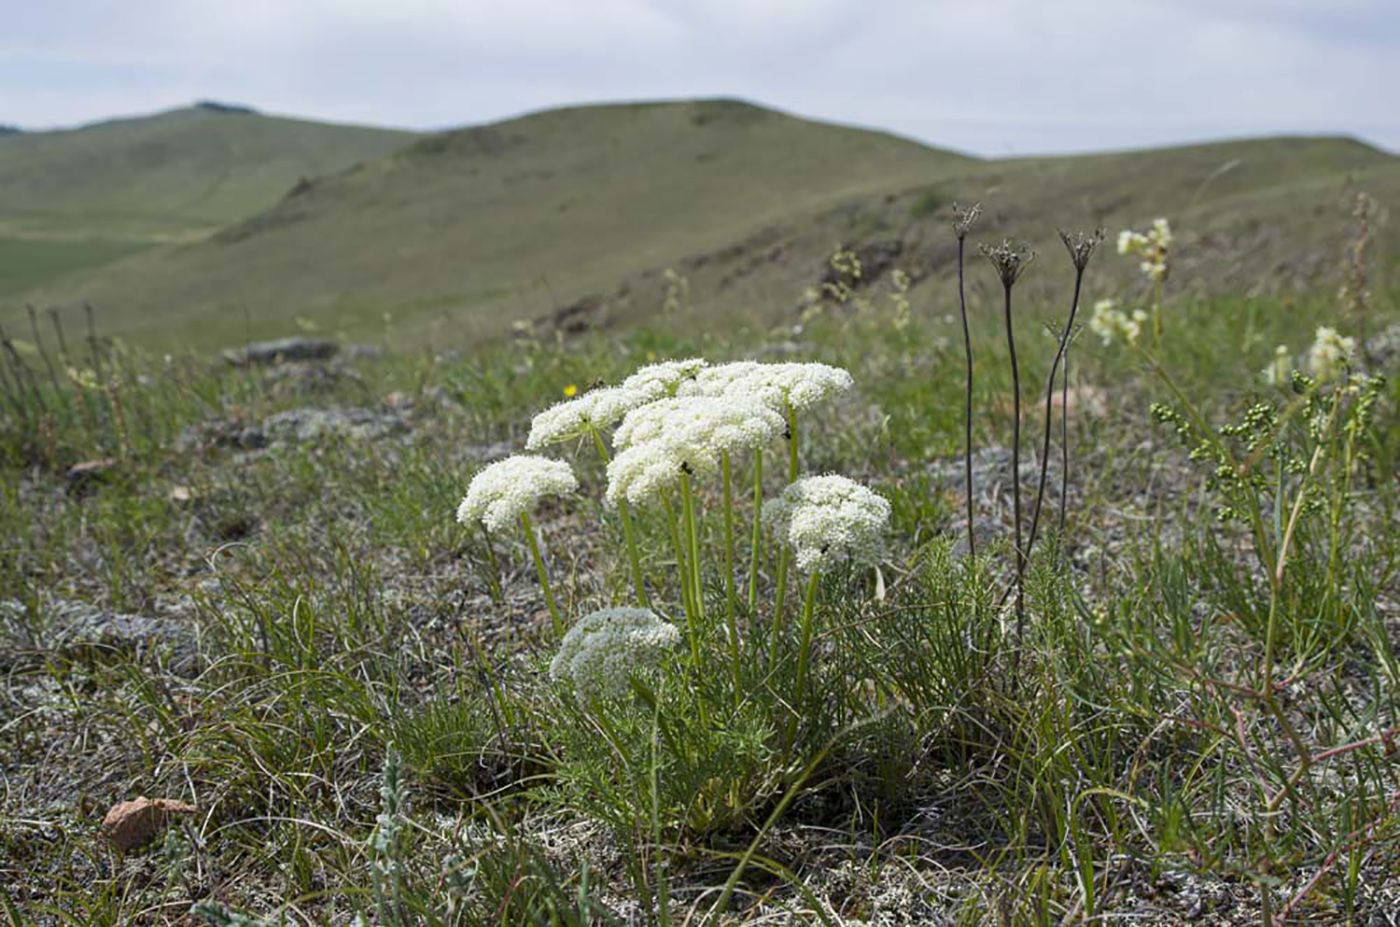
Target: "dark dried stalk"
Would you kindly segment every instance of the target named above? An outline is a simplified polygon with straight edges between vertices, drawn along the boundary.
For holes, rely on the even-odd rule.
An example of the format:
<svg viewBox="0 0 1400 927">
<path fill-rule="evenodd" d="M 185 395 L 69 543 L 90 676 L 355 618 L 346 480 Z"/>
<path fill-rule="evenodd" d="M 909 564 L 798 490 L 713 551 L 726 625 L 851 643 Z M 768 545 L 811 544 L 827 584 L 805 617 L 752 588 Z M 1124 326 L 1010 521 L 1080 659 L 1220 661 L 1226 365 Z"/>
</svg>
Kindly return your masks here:
<svg viewBox="0 0 1400 927">
<path fill-rule="evenodd" d="M 1020 411 L 1019 368 L 1016 354 L 1012 316 L 1012 291 L 1018 278 L 1036 255 L 1025 246 L 1006 239 L 996 249 L 982 245 L 980 249 L 997 270 L 1004 287 L 1004 316 L 1012 375 L 1013 399 L 1013 416 L 1012 481 L 1015 540 L 1017 647 L 1013 665 L 1012 678 L 1014 686 L 1019 663 L 1019 655 L 1024 636 L 1024 577 L 1026 562 L 1026 551 L 1022 544 L 1022 513 L 1019 472 L 1020 452 Z"/>
<path fill-rule="evenodd" d="M 1057 375 L 1068 346 L 1080 298 L 1083 277 L 1092 254 L 1103 237 L 1102 229 L 1091 234 L 1071 233 L 1061 230 L 1059 234 L 1069 253 L 1076 270 L 1074 290 L 1070 311 L 1060 338 L 1047 382 L 1043 436 L 1036 497 L 1025 555 L 1028 559 L 1036 541 L 1048 471 L 1048 459 L 1053 418 L 1053 399 Z M 1062 483 L 1067 485 L 1069 474 L 1066 468 L 1062 473 Z M 1067 408 L 1067 379 L 1066 390 L 1062 403 L 1062 410 Z"/>
<path fill-rule="evenodd" d="M 66 368 L 71 367 L 71 361 L 58 309 L 51 306 L 47 311 L 56 334 L 60 358 Z"/>
<path fill-rule="evenodd" d="M 32 397 L 34 406 L 42 416 L 47 416 L 48 410 L 37 380 L 33 372 L 20 356 L 8 334 L 0 326 L 0 343 L 11 366 L 12 375 L 14 379 L 18 401 L 22 404 L 26 402 L 26 394 Z M 28 414 L 23 417 L 28 420 Z"/>
<path fill-rule="evenodd" d="M 1062 379 L 1061 434 L 1062 479 L 1060 491 L 1057 536 L 1060 540 L 1058 546 L 1059 556 L 1063 555 L 1067 508 L 1067 493 L 1069 482 L 1068 411 L 1068 393 L 1070 374 L 1069 370 L 1070 359 L 1066 350 Z M 1071 332 L 1071 341 L 1075 337 Z"/>
<path fill-rule="evenodd" d="M 101 382 L 104 378 L 98 341 L 96 333 L 93 306 L 89 303 L 84 303 L 84 309 L 86 318 L 88 333 L 87 337 L 95 376 Z"/>
<path fill-rule="evenodd" d="M 21 418 L 25 418 L 23 402 L 24 385 L 8 356 L 6 351 L 6 367 L 0 370 L 0 384 L 2 384 L 7 397 L 15 407 L 17 413 Z M 3 342 L 3 329 L 0 329 L 0 342 Z M 11 376 L 15 377 L 15 385 L 11 387 Z"/>
<path fill-rule="evenodd" d="M 981 209 L 980 202 L 965 210 L 953 203 L 954 214 L 953 227 L 958 243 L 958 291 L 965 350 L 966 367 L 965 388 L 965 483 L 967 530 L 969 563 L 975 565 L 976 555 L 973 472 L 972 467 L 972 422 L 973 376 L 974 369 L 965 296 L 964 275 L 964 260 L 965 238 L 980 214 Z"/>
<path fill-rule="evenodd" d="M 56 395 L 62 396 L 62 392 L 55 368 L 44 343 L 37 319 L 37 313 L 31 304 L 26 307 L 33 337 L 35 341 L 35 345 L 44 363 Z"/>
</svg>

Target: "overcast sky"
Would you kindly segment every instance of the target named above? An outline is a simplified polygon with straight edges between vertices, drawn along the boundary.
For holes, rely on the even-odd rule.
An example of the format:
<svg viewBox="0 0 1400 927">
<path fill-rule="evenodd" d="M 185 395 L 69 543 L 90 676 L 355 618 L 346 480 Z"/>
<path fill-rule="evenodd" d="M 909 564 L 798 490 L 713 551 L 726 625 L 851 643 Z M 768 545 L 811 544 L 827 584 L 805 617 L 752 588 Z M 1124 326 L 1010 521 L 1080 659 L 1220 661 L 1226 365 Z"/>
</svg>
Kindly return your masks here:
<svg viewBox="0 0 1400 927">
<path fill-rule="evenodd" d="M 644 0 L 0 0 L 0 121 L 35 129 L 169 108 L 206 98 L 249 104 L 267 112 L 423 129 L 485 122 L 537 109 L 583 102 L 703 96 L 738 96 L 811 117 L 883 128 L 939 145 L 987 155 L 1082 151 L 1273 133 L 1346 133 L 1400 152 L 1400 0 Z"/>
</svg>

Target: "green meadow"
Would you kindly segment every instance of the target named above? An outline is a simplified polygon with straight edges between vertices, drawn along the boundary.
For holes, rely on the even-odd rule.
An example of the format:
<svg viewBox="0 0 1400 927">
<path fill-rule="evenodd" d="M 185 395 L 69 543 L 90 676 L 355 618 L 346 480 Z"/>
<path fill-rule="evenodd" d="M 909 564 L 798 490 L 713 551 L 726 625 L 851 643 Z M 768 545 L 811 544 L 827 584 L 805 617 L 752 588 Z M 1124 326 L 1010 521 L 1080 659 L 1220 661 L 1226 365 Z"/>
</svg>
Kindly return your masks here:
<svg viewBox="0 0 1400 927">
<path fill-rule="evenodd" d="M 982 160 L 855 128 L 821 125 L 731 100 L 575 108 L 445 134 L 396 138 L 242 114 L 188 111 L 115 126 L 125 133 L 197 119 L 200 157 L 29 202 L 1 218 L 0 561 L 0 921 L 12 924 L 812 924 L 1385 923 L 1400 906 L 1400 304 L 1390 207 L 1400 187 L 1396 158 L 1349 139 L 1267 139 L 1082 157 Z M 835 474 L 874 494 L 782 520 L 798 480 Z M 249 340 L 295 335 L 332 339 L 329 357 L 237 363 Z M 605 395 L 629 407 L 542 439 L 539 412 Z M 217 168 L 213 127 L 282 152 L 227 163 L 228 193 L 199 193 Z M 581 640 L 600 610 L 647 607 L 654 637 Z M 629 381 L 642 368 L 693 357 L 749 376 L 721 391 L 703 370 Z M 456 514 L 474 480 L 494 465 L 508 478 L 476 484 L 510 514 L 499 522 Z M 1010 287 L 981 250 L 1024 239 L 1036 253 Z M 1118 234 L 1171 222 L 1161 253 L 1118 254 Z M 568 465 L 547 491 L 509 459 L 528 452 Z M 1056 228 L 1107 234 L 1077 269 Z M 983 204 L 961 258 L 953 204 Z M 133 816 L 136 798 L 181 802 Z"/>
</svg>

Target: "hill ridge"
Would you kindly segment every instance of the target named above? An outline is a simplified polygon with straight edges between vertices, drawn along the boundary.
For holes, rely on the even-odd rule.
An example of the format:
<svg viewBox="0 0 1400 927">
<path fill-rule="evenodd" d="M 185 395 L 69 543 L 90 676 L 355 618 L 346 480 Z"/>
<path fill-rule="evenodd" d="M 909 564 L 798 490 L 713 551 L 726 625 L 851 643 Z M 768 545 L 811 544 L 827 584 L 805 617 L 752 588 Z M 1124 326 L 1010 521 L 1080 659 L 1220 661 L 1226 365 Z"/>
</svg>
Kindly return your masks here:
<svg viewBox="0 0 1400 927">
<path fill-rule="evenodd" d="M 689 299 L 702 317 L 747 310 L 764 317 L 789 308 L 822 274 L 823 261 L 838 243 L 894 241 L 919 280 L 938 272 L 947 207 L 953 199 L 988 202 L 987 230 L 1045 237 L 1059 224 L 1135 225 L 1165 212 L 1250 254 L 1238 273 L 1262 271 L 1265 260 L 1293 268 L 1341 228 L 1345 213 L 1324 203 L 1357 170 L 1380 177 L 1385 191 L 1396 183 L 1398 159 L 1348 137 L 1264 138 L 1090 155 L 982 160 L 885 133 L 819 123 L 740 99 L 720 98 L 558 107 L 414 138 L 389 151 L 285 188 L 265 208 L 227 224 L 211 237 L 134 257 L 25 295 L 37 300 L 91 299 L 109 304 L 115 327 L 133 335 L 197 329 L 205 338 L 243 328 L 242 308 L 270 326 L 297 314 L 328 328 L 362 331 L 390 311 L 401 325 L 467 340 L 502 333 L 515 321 L 540 317 L 588 297 L 611 325 L 646 317 L 666 301 L 666 269 L 689 268 Z M 1299 209 L 1327 218 L 1327 232 L 1283 239 L 1274 233 Z M 1205 285 L 1238 272 L 1221 267 Z"/>
</svg>

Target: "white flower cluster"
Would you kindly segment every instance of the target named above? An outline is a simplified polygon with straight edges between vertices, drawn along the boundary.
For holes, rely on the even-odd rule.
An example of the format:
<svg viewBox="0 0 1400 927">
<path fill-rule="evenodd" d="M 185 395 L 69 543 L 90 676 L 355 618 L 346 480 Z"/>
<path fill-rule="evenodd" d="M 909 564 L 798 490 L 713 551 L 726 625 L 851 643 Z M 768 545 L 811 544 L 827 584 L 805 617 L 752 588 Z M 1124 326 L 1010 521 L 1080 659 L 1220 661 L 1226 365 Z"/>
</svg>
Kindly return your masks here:
<svg viewBox="0 0 1400 927">
<path fill-rule="evenodd" d="M 526 447 L 532 450 L 578 438 L 586 434 L 590 425 L 600 429 L 608 427 L 623 418 L 627 413 L 651 400 L 645 393 L 628 389 L 624 386 L 594 389 L 578 397 L 555 404 L 534 417 Z"/>
<path fill-rule="evenodd" d="M 642 367 L 624 380 L 621 388 L 644 396 L 646 401 L 669 397 L 676 395 L 678 388 L 683 382 L 694 378 L 708 363 L 702 358 L 692 358 L 683 360 L 659 362 Z"/>
<path fill-rule="evenodd" d="M 584 616 L 568 630 L 550 666 L 550 675 L 555 680 L 572 682 L 579 699 L 586 702 L 600 697 L 624 695 L 627 691 L 630 676 L 650 671 L 680 639 L 679 630 L 646 608 L 612 608 L 596 611 Z"/>
<path fill-rule="evenodd" d="M 683 468 L 698 478 L 714 473 L 720 453 L 760 448 L 782 432 L 784 423 L 778 413 L 751 401 L 726 401 L 711 397 L 692 396 L 658 400 L 628 413 L 614 435 L 615 445 L 622 450 L 608 466 L 607 500 L 613 504 L 623 497 L 631 504 L 640 504 L 679 479 Z"/>
<path fill-rule="evenodd" d="M 1125 230 L 1120 233 L 1118 240 L 1118 252 L 1122 255 L 1140 254 L 1143 258 L 1140 267 L 1143 273 L 1155 282 L 1159 282 L 1165 278 L 1167 271 L 1167 257 L 1173 238 L 1168 221 L 1164 218 L 1156 218 L 1150 231 L 1142 233 L 1131 230 Z"/>
<path fill-rule="evenodd" d="M 688 396 L 656 401 L 629 413 L 614 435 L 615 444 L 621 449 L 658 440 L 695 446 L 705 453 L 715 455 L 724 450 L 753 449 L 772 439 L 783 429 L 782 419 L 772 410 L 751 401 L 727 401 L 712 397 Z"/>
<path fill-rule="evenodd" d="M 1315 341 L 1308 351 L 1307 362 L 1309 371 L 1318 381 L 1326 381 L 1334 379 L 1343 374 L 1351 361 L 1357 345 L 1353 337 L 1343 337 L 1333 328 L 1322 326 L 1316 330 Z"/>
<path fill-rule="evenodd" d="M 1134 310 L 1130 315 L 1116 308 L 1116 302 L 1111 299 L 1102 299 L 1094 304 L 1093 313 L 1088 324 L 1089 330 L 1099 337 L 1104 345 L 1109 345 L 1116 341 L 1137 344 L 1141 336 L 1142 324 L 1150 318 L 1144 310 Z"/>
<path fill-rule="evenodd" d="M 891 510 L 888 501 L 862 485 L 840 475 L 824 475 L 801 479 L 789 485 L 780 497 L 765 503 L 761 517 L 769 530 L 794 549 L 798 568 L 804 572 L 823 571 L 846 560 L 862 565 L 875 565 L 883 554 L 883 535 L 888 526 Z"/>
<path fill-rule="evenodd" d="M 457 511 L 457 520 L 468 526 L 480 520 L 493 533 L 510 527 L 523 515 L 532 510 L 545 495 L 566 495 L 578 489 L 577 481 L 568 463 L 536 456 L 516 455 L 489 465 L 475 475 Z"/>
<path fill-rule="evenodd" d="M 778 363 L 736 362 L 702 370 L 689 382 L 682 384 L 679 394 L 716 397 L 728 400 L 746 400 L 758 402 L 784 414 L 789 406 L 796 411 L 803 411 L 828 398 L 849 390 L 853 383 L 851 375 L 843 369 L 819 363 Z"/>
<path fill-rule="evenodd" d="M 1262 370 L 1262 377 L 1267 384 L 1275 386 L 1286 386 L 1290 381 L 1293 370 L 1293 362 L 1291 353 L 1286 345 L 1281 344 L 1276 347 L 1274 358 L 1271 363 Z"/>
<path fill-rule="evenodd" d="M 558 403 L 534 416 L 526 448 L 533 450 L 585 436 L 590 426 L 602 430 L 619 421 L 630 411 L 658 399 L 674 395 L 681 382 L 693 377 L 707 363 L 702 357 L 683 360 L 661 362 L 642 367 L 618 386 L 594 389 L 577 397 Z"/>
</svg>

